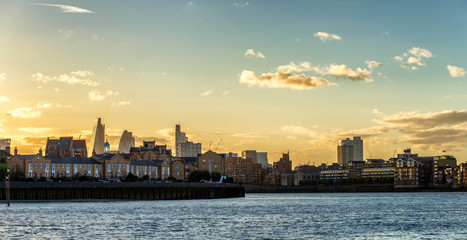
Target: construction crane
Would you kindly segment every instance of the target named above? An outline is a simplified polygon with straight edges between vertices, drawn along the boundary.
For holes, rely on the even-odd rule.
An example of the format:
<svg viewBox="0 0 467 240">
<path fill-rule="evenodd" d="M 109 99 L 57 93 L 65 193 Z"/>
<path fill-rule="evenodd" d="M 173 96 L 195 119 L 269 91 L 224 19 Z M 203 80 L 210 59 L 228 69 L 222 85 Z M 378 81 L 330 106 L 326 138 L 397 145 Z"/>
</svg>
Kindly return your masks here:
<svg viewBox="0 0 467 240">
<path fill-rule="evenodd" d="M 214 152 L 217 152 L 217 150 L 222 140 L 221 138 L 218 143 Z"/>
<path fill-rule="evenodd" d="M 211 147 L 212 141 L 211 139 L 209 146 L 209 150 L 211 150 Z"/>
<path fill-rule="evenodd" d="M 394 158 L 397 151 L 397 150 L 398 149 L 394 150 L 393 157 Z"/>
</svg>

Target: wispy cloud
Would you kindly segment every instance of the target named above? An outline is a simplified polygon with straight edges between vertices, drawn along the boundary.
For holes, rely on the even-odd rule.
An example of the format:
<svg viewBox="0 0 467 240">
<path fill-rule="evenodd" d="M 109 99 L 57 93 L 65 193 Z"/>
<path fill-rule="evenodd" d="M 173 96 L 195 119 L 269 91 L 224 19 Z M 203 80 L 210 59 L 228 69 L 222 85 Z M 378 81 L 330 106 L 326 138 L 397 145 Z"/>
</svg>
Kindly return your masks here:
<svg viewBox="0 0 467 240">
<path fill-rule="evenodd" d="M 413 47 L 413 48 L 408 51 L 408 52 L 404 53 L 400 56 L 395 56 L 394 59 L 395 61 L 399 62 L 400 66 L 404 68 L 412 70 L 416 70 L 421 66 L 426 66 L 426 63 L 422 60 L 432 58 L 433 56 L 432 52 L 426 49 L 425 49 L 418 47 Z"/>
<path fill-rule="evenodd" d="M 230 90 L 227 90 L 223 92 L 222 95 L 225 96 L 229 95 L 230 94 Z"/>
<path fill-rule="evenodd" d="M 7 112 L 10 115 L 14 118 L 21 118 L 28 119 L 40 117 L 42 113 L 38 110 L 35 110 L 29 107 L 20 107 L 22 108 L 17 108 Z"/>
<path fill-rule="evenodd" d="M 244 3 L 234 3 L 233 5 L 238 8 L 244 8 L 250 5 L 248 4 L 250 3 L 246 2 Z"/>
<path fill-rule="evenodd" d="M 91 86 L 95 86 L 99 85 L 99 82 L 92 80 L 94 73 L 89 71 L 74 71 L 76 72 L 72 72 L 69 74 L 62 74 L 58 76 L 48 76 L 41 73 L 36 73 L 32 75 L 33 80 L 41 83 L 58 82 L 65 83 L 71 85 L 75 85 L 77 84 Z"/>
<path fill-rule="evenodd" d="M 107 97 L 112 96 L 116 96 L 120 93 L 109 90 L 103 93 L 97 90 L 93 90 L 88 93 L 88 98 L 92 101 L 100 101 L 104 100 Z"/>
<path fill-rule="evenodd" d="M 206 91 L 201 93 L 200 95 L 204 97 L 211 95 L 213 92 L 213 90 L 208 90 Z"/>
<path fill-rule="evenodd" d="M 6 79 L 6 73 L 0 73 L 0 81 L 5 81 Z"/>
<path fill-rule="evenodd" d="M 281 131 L 285 132 L 290 134 L 290 133 L 298 135 L 304 135 L 312 137 L 317 135 L 317 132 L 314 130 L 309 129 L 304 127 L 293 125 L 288 125 L 281 127 Z"/>
<path fill-rule="evenodd" d="M 9 102 L 10 100 L 11 99 L 5 96 L 0 96 L 0 103 L 5 102 Z"/>
<path fill-rule="evenodd" d="M 259 134 L 255 133 L 236 133 L 231 135 L 234 137 L 247 138 L 269 138 L 269 136 Z"/>
<path fill-rule="evenodd" d="M 343 38 L 340 36 L 335 34 L 324 32 L 317 32 L 313 35 L 318 38 L 319 38 L 324 42 L 331 40 L 340 40 Z"/>
<path fill-rule="evenodd" d="M 185 7 L 191 7 L 195 4 L 191 1 L 190 1 L 186 3 Z"/>
<path fill-rule="evenodd" d="M 253 57 L 265 59 L 266 58 L 263 53 L 259 52 L 256 52 L 252 49 L 248 49 L 244 54 L 245 57 Z"/>
<path fill-rule="evenodd" d="M 68 5 L 52 4 L 46 4 L 41 3 L 37 4 L 34 5 L 38 5 L 43 6 L 54 7 L 59 8 L 62 12 L 69 13 L 86 13 L 90 14 L 94 13 L 93 11 L 77 7 Z"/>
<path fill-rule="evenodd" d="M 58 108 L 72 108 L 72 105 L 62 105 L 58 103 L 42 102 L 44 103 L 41 102 L 37 103 L 36 107 L 39 109 Z"/>
<path fill-rule="evenodd" d="M 112 106 L 126 106 L 131 105 L 131 102 L 129 101 L 121 101 L 119 102 L 113 102 Z"/>
<path fill-rule="evenodd" d="M 447 68 L 451 77 L 462 77 L 466 75 L 466 73 L 465 69 L 464 69 L 460 67 L 449 65 L 447 65 Z"/>
<path fill-rule="evenodd" d="M 49 128 L 41 128 L 29 127 L 26 127 L 22 128 L 18 128 L 18 130 L 24 132 L 37 134 L 41 133 L 50 132 L 54 130 L 55 129 Z"/>
</svg>

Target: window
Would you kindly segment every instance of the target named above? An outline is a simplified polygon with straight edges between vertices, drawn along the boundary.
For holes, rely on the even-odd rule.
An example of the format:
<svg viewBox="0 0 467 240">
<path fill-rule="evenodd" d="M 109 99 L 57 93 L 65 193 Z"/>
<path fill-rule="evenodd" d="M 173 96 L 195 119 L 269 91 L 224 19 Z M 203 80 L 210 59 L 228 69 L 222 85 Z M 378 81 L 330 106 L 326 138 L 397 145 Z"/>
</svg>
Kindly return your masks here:
<svg viewBox="0 0 467 240">
<path fill-rule="evenodd" d="M 41 161 L 40 165 L 40 168 L 43 168 L 43 163 Z"/>
<path fill-rule="evenodd" d="M 34 163 L 34 168 L 37 168 L 37 162 Z"/>
</svg>

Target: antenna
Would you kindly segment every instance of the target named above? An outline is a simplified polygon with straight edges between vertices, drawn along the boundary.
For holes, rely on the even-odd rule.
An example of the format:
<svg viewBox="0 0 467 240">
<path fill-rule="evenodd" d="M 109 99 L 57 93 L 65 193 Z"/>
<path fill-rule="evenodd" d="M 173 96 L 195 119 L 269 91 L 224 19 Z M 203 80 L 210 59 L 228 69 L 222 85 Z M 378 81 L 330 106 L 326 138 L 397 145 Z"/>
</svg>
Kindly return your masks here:
<svg viewBox="0 0 467 240">
<path fill-rule="evenodd" d="M 211 139 L 209 146 L 209 150 L 211 150 L 211 147 L 212 141 Z"/>
</svg>

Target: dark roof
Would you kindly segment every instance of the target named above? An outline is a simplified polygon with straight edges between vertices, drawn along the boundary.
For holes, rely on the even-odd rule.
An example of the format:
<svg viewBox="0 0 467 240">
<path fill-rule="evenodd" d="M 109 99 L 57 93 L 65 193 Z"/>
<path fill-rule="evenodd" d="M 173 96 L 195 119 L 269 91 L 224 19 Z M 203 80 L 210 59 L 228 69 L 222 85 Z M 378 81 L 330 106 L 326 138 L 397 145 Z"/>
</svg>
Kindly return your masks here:
<svg viewBox="0 0 467 240">
<path fill-rule="evenodd" d="M 16 156 L 22 159 L 30 159 L 36 156 L 37 156 L 37 154 L 31 155 L 19 155 L 19 154 Z"/>
<path fill-rule="evenodd" d="M 89 164 L 101 164 L 100 162 L 92 158 L 88 158 L 70 157 L 46 157 L 44 158 L 49 159 L 53 162 L 51 163 L 72 163 Z"/>
<path fill-rule="evenodd" d="M 86 149 L 86 141 L 84 140 L 73 140 L 73 148 L 81 148 Z"/>
<path fill-rule="evenodd" d="M 155 166 L 157 165 L 153 162 L 148 160 L 138 160 L 132 159 L 131 161 L 131 165 L 138 165 L 151 166 Z"/>
<path fill-rule="evenodd" d="M 96 154 L 95 157 L 100 160 L 109 160 L 111 159 L 116 155 L 118 154 Z"/>
<path fill-rule="evenodd" d="M 181 159 L 186 163 L 195 163 L 197 162 L 197 158 L 195 157 L 180 157 L 180 159 Z"/>
<path fill-rule="evenodd" d="M 162 163 L 165 161 L 163 160 L 151 160 L 152 162 L 157 163 Z"/>
</svg>

